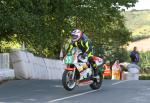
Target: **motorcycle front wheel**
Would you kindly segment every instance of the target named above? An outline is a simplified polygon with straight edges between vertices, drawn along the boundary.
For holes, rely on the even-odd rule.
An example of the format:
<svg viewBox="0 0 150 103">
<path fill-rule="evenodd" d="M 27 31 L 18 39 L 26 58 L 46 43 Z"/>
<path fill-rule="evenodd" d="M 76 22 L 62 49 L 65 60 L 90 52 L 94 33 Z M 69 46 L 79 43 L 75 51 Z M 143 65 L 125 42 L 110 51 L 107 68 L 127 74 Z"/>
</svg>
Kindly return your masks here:
<svg viewBox="0 0 150 103">
<path fill-rule="evenodd" d="M 66 70 L 63 72 L 62 80 L 62 84 L 65 89 L 69 91 L 73 90 L 75 88 L 76 84 L 76 82 L 74 78 L 72 80 L 73 73 L 75 72 Z"/>
</svg>

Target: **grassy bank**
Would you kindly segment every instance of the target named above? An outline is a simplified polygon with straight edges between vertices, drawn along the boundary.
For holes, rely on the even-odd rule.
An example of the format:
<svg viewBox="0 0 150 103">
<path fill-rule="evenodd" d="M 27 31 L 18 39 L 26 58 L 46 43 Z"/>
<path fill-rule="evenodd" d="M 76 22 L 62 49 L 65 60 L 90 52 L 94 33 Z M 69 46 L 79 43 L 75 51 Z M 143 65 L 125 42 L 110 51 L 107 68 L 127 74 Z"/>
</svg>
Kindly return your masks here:
<svg viewBox="0 0 150 103">
<path fill-rule="evenodd" d="M 141 67 L 140 74 L 141 74 L 139 78 L 141 80 L 150 80 L 150 51 L 148 52 L 140 52 L 140 59 L 139 66 Z"/>
<path fill-rule="evenodd" d="M 149 72 L 150 70 L 150 51 L 148 52 L 140 52 L 140 60 L 139 64 L 142 69 L 146 71 L 144 72 Z"/>
<path fill-rule="evenodd" d="M 141 74 L 139 77 L 140 80 L 150 80 L 150 74 Z"/>
</svg>

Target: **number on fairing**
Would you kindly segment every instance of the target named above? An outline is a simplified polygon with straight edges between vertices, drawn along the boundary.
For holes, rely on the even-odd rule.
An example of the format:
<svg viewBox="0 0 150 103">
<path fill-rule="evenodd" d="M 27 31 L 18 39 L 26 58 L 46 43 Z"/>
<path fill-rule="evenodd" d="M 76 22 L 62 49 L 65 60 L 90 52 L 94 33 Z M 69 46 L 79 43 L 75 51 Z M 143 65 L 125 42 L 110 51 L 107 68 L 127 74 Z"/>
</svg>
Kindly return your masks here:
<svg viewBox="0 0 150 103">
<path fill-rule="evenodd" d="M 72 64 L 73 60 L 73 57 L 71 56 L 67 56 L 65 59 L 65 64 Z"/>
</svg>

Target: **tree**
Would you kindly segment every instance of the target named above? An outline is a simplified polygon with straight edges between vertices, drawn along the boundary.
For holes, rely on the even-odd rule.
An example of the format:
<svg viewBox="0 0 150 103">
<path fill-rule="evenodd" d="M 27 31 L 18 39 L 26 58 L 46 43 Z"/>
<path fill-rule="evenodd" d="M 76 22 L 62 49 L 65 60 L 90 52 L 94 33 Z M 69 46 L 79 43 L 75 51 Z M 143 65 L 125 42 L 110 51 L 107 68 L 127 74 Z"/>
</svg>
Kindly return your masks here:
<svg viewBox="0 0 150 103">
<path fill-rule="evenodd" d="M 125 27 L 123 21 L 123 17 L 120 12 L 120 6 L 131 7 L 135 4 L 137 0 L 0 0 L 0 32 L 1 40 L 11 41 L 13 36 L 16 35 L 16 40 L 20 43 L 24 42 L 29 50 L 36 54 L 48 57 L 54 57 L 58 59 L 61 46 L 67 35 L 69 35 L 72 28 L 80 28 L 92 38 L 92 41 L 96 41 L 95 46 L 97 49 L 102 43 L 107 45 L 107 38 L 110 42 L 118 40 L 121 45 L 126 43 L 130 37 L 129 33 Z M 121 39 L 125 41 L 119 41 L 122 34 L 127 39 Z M 123 33 L 126 32 L 126 34 Z"/>
</svg>

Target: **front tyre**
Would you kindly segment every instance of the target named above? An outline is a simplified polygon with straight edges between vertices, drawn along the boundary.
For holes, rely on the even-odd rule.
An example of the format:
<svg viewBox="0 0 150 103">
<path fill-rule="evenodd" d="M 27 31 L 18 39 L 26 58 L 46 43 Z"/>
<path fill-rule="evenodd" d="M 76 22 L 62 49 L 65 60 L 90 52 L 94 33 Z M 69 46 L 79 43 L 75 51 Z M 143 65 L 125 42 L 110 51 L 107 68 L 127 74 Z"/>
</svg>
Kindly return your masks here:
<svg viewBox="0 0 150 103">
<path fill-rule="evenodd" d="M 70 91 L 74 89 L 76 85 L 75 79 L 72 79 L 73 73 L 73 71 L 71 71 L 65 70 L 62 77 L 62 83 L 63 87 L 67 90 Z"/>
<path fill-rule="evenodd" d="M 102 73 L 99 73 L 98 77 L 99 75 L 99 78 L 95 78 L 94 77 L 93 82 L 94 83 L 90 84 L 90 87 L 94 90 L 99 89 L 101 86 L 103 79 Z"/>
</svg>

